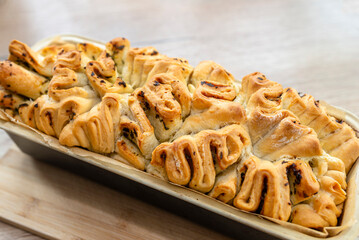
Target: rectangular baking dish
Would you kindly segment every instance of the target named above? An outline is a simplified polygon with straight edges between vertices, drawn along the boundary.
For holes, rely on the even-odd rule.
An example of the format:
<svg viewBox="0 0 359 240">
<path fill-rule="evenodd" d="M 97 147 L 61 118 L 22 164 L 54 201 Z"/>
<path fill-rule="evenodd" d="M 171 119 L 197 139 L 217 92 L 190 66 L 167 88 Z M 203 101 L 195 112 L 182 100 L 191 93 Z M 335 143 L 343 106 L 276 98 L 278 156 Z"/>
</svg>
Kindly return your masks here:
<svg viewBox="0 0 359 240">
<path fill-rule="evenodd" d="M 265 217 L 244 212 L 200 193 L 184 187 L 178 186 L 162 180 L 147 173 L 105 156 L 93 153 L 83 149 L 75 147 L 71 148 L 60 145 L 56 139 L 21 124 L 0 119 L 0 128 L 5 130 L 21 150 L 37 159 L 41 160 L 66 169 L 118 190 L 139 198 L 184 217 L 235 238 L 256 239 L 268 239 L 268 234 L 272 235 L 272 238 L 289 239 L 318 239 L 321 234 L 315 234 L 315 230 L 311 236 L 301 232 L 264 219 Z M 359 213 L 357 196 L 359 192 L 358 187 L 355 183 L 357 178 L 358 160 L 348 175 L 348 197 L 352 200 L 346 202 L 342 221 L 344 226 L 342 232 L 330 239 L 352 239 L 359 235 L 359 224 L 357 220 Z M 324 103 L 327 108 L 329 114 L 349 124 L 358 134 L 359 130 L 359 118 L 348 111 Z M 104 48 L 104 43 L 85 38 L 72 35 L 60 35 L 39 41 L 32 48 L 36 51 L 54 41 L 79 42 L 90 42 Z"/>
</svg>

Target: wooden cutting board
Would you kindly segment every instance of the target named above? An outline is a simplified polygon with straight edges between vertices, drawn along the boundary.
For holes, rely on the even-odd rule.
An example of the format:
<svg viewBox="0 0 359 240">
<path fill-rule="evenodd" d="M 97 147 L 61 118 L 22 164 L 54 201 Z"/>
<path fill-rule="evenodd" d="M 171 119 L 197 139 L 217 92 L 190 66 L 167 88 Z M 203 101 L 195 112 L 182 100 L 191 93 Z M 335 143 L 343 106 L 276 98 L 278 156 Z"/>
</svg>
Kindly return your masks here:
<svg viewBox="0 0 359 240">
<path fill-rule="evenodd" d="M 0 161 L 0 219 L 43 237 L 51 239 L 180 239 L 226 239 L 226 237 L 217 233 L 139 200 L 115 191 L 73 174 L 35 160 L 15 149 L 10 149 Z"/>
</svg>

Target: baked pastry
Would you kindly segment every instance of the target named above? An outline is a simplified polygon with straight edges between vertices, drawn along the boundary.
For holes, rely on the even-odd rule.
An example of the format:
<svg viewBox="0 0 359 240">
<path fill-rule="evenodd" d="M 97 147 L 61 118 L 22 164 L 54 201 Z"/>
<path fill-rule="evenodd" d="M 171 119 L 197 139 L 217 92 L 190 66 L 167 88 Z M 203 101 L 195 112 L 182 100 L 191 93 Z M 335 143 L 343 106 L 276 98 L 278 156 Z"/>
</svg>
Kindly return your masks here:
<svg viewBox="0 0 359 240">
<path fill-rule="evenodd" d="M 331 117 L 326 113 L 325 108 L 321 106 L 319 101 L 317 101 L 311 96 L 307 94 L 300 96 L 297 91 L 291 88 L 287 88 L 284 92 L 282 97 L 283 101 L 283 108 L 290 110 L 300 119 L 300 121 L 307 125 L 317 132 L 319 138 L 323 149 L 331 155 L 339 158 L 344 162 L 347 174 L 351 167 L 358 157 L 359 155 L 359 141 L 351 127 L 350 127 L 344 122 Z"/>
<path fill-rule="evenodd" d="M 30 127 L 59 139 L 59 143 L 68 147 L 80 147 L 111 157 L 177 185 L 186 186 L 244 211 L 257 213 L 273 219 L 285 221 L 321 231 L 326 227 L 337 226 L 347 195 L 347 174 L 359 155 L 359 140 L 350 126 L 344 122 L 328 115 L 325 107 L 308 94 L 302 95 L 292 88 L 283 89 L 280 84 L 268 79 L 261 73 L 255 72 L 238 81 L 220 65 L 211 61 L 202 61 L 194 68 L 184 59 L 165 56 L 152 47 L 132 48 L 126 38 L 115 38 L 102 47 L 87 43 L 78 44 L 62 42 L 53 43 L 37 52 L 17 40 L 12 41 L 9 47 L 10 55 L 8 60 L 0 62 L 0 106 L 3 114 L 9 120 L 22 122 Z"/>
<path fill-rule="evenodd" d="M 258 108 L 252 112 L 248 120 L 249 131 L 253 140 L 253 153 L 258 157 L 272 161 L 275 161 L 283 157 L 292 158 L 290 159 L 317 156 L 323 155 L 319 140 L 314 130 L 306 126 L 301 124 L 297 118 L 293 116 L 293 114 L 286 110 L 280 110 L 273 113 L 268 113 Z"/>
<path fill-rule="evenodd" d="M 175 134 L 174 139 L 175 139 L 183 135 L 197 133 L 202 130 L 209 129 L 217 129 L 229 124 L 241 124 L 246 120 L 246 116 L 244 108 L 237 100 L 237 94 L 233 79 L 232 79 L 230 74 L 225 71 L 221 66 L 212 62 L 201 62 L 194 70 L 196 78 L 191 80 L 189 87 L 193 92 L 191 113 L 185 120 L 180 130 Z M 213 78 L 213 75 L 218 75 L 222 78 Z M 202 69 L 205 73 L 199 73 Z M 209 68 L 213 71 L 209 72 L 208 68 Z M 194 89 L 193 84 L 197 84 Z M 211 67 L 207 65 L 211 63 Z M 205 64 L 205 67 L 201 66 Z"/>
<path fill-rule="evenodd" d="M 46 92 L 48 84 L 48 79 L 36 73 L 30 71 L 26 69 L 15 63 L 8 61 L 4 61 L 0 63 L 0 70 L 1 86 L 13 92 L 14 93 L 18 93 L 26 97 L 34 99 L 38 98 Z M 22 84 L 15 84 L 20 82 Z"/>
<path fill-rule="evenodd" d="M 181 185 L 185 185 L 189 184 L 189 187 L 202 192 L 207 192 L 212 189 L 215 181 L 216 173 L 226 169 L 244 157 L 245 150 L 250 144 L 250 140 L 248 135 L 241 125 L 230 125 L 218 130 L 204 130 L 193 136 L 183 136 L 170 143 L 162 143 L 153 151 L 151 165 L 162 167 L 164 170 L 159 172 L 165 173 L 164 178 L 168 178 L 169 181 Z"/>
</svg>

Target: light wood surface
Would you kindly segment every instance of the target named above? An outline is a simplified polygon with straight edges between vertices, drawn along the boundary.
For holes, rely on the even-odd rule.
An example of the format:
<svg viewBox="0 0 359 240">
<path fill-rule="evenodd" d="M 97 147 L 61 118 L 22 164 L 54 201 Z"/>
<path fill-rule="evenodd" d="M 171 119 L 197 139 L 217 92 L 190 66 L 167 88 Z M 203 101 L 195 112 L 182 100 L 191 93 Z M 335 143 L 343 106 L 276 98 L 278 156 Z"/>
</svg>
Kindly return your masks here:
<svg viewBox="0 0 359 240">
<path fill-rule="evenodd" d="M 224 236 L 174 215 L 157 208 L 142 201 L 112 190 L 83 178 L 35 160 L 17 150 L 11 150 L 0 160 L 0 219 L 6 219 L 41 236 L 53 239 L 104 239 L 208 239 L 208 235 L 215 239 L 227 239 Z"/>
<path fill-rule="evenodd" d="M 0 222 L 0 239 L 12 239 L 31 240 L 38 240 L 43 239 L 32 234 L 23 230 L 16 228 L 13 227 L 13 226 Z"/>
<path fill-rule="evenodd" d="M 189 0 L 173 1 L 159 0 L 147 1 L 143 0 L 133 1 L 102 0 L 98 1 L 52 1 L 0 0 L 0 57 L 6 58 L 8 44 L 13 38 L 32 44 L 45 37 L 62 33 L 72 33 L 106 41 L 118 36 L 128 37 L 134 47 L 151 45 L 167 55 L 187 58 L 193 66 L 202 60 L 213 60 L 221 64 L 237 78 L 241 78 L 246 74 L 256 71 L 261 71 L 270 79 L 281 83 L 284 87 L 291 86 L 302 92 L 310 93 L 317 98 L 347 109 L 359 116 L 359 16 L 358 5 L 350 0 L 337 1 L 331 0 L 297 0 L 293 1 L 271 0 L 240 1 L 236 0 L 227 1 L 217 0 Z M 19 237 L 7 230 L 12 227 L 0 224 L 0 237 L 12 239 Z M 7 145 L 3 144 L 0 148 L 5 149 Z M 137 202 L 141 205 L 146 203 Z"/>
</svg>

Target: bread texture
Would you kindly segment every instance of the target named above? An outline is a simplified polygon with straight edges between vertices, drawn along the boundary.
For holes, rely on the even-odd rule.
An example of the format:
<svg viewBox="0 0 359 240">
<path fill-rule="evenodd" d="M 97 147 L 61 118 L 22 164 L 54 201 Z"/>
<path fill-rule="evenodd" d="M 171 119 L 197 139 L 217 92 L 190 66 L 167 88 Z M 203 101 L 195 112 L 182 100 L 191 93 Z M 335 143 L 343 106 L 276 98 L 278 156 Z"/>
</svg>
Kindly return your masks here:
<svg viewBox="0 0 359 240">
<path fill-rule="evenodd" d="M 36 52 L 22 42 L 15 40 L 9 44 L 10 59 L 0 62 L 0 109 L 10 117 L 59 140 L 60 144 L 69 147 L 80 147 L 108 156 L 177 185 L 188 187 L 244 211 L 256 213 L 279 220 L 286 221 L 320 231 L 327 227 L 337 226 L 347 195 L 347 175 L 359 155 L 359 141 L 353 129 L 346 123 L 327 114 L 326 108 L 308 94 L 301 95 L 293 88 L 284 88 L 278 83 L 270 80 L 260 72 L 249 74 L 239 81 L 220 65 L 212 61 L 203 61 L 193 68 L 186 59 L 169 57 L 160 53 L 153 47 L 132 48 L 128 39 L 120 37 L 112 40 L 102 47 L 86 42 L 78 44 L 62 42 L 52 44 Z"/>
</svg>

